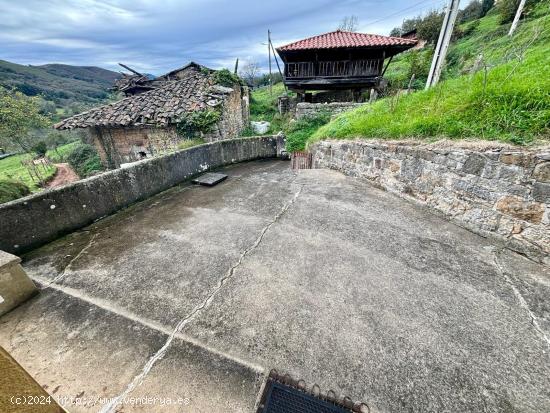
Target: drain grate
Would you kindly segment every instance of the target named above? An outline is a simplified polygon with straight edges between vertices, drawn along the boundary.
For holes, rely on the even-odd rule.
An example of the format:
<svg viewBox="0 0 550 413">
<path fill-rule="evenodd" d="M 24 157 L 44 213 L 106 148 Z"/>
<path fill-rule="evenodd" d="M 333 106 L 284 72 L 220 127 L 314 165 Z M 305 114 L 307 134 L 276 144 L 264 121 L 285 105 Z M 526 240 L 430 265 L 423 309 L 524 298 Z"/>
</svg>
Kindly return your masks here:
<svg viewBox="0 0 550 413">
<path fill-rule="evenodd" d="M 340 407 L 288 386 L 279 383 L 273 382 L 269 389 L 264 407 L 261 413 L 350 413 L 350 410 Z"/>
<path fill-rule="evenodd" d="M 295 381 L 289 376 L 279 376 L 276 371 L 272 370 L 267 381 L 257 413 L 335 413 L 368 412 L 369 410 L 367 405 L 363 403 L 357 403 L 353 404 L 349 398 L 345 398 L 338 401 L 333 391 L 324 396 L 320 394 L 318 386 L 314 385 L 312 389 L 308 392 L 303 381 Z"/>
</svg>

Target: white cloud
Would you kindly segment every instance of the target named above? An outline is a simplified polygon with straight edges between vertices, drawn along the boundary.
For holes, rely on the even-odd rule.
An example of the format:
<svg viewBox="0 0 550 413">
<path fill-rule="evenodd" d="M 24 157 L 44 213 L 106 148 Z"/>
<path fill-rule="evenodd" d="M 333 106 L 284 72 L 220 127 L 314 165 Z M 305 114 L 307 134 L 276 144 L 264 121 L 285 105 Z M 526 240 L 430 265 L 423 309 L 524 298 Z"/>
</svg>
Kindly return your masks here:
<svg viewBox="0 0 550 413">
<path fill-rule="evenodd" d="M 267 64 L 266 33 L 269 27 L 273 33 L 273 43 L 277 46 L 305 37 L 335 29 L 341 19 L 347 15 L 358 15 L 360 24 L 372 21 L 410 6 L 407 0 L 382 1 L 362 0 L 310 0 L 298 2 L 294 0 L 265 1 L 251 0 L 28 0 L 21 1 L 0 0 L 0 44 L 0 58 L 21 63 L 37 64 L 56 61 L 70 64 L 95 65 L 117 69 L 116 61 L 126 62 L 141 70 L 157 74 L 178 67 L 191 60 L 215 67 L 233 67 L 235 58 L 239 57 L 242 61 L 258 61 L 264 68 Z M 416 10 L 409 11 L 369 26 L 364 24 L 359 27 L 386 34 L 405 17 L 410 17 Z M 441 0 L 428 0 L 424 6 Z"/>
</svg>

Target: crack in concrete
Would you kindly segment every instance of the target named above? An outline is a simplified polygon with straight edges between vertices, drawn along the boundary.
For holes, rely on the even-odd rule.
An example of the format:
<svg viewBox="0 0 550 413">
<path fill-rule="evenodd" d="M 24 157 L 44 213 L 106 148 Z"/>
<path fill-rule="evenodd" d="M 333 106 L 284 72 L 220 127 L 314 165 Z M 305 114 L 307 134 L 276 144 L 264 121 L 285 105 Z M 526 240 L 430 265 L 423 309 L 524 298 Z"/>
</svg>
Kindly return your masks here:
<svg viewBox="0 0 550 413">
<path fill-rule="evenodd" d="M 236 270 L 243 262 L 246 256 L 255 250 L 261 243 L 266 233 L 286 212 L 292 204 L 294 204 L 301 193 L 304 185 L 302 184 L 291 200 L 284 204 L 279 212 L 261 231 L 255 242 L 242 253 L 237 261 L 218 282 L 214 288 L 201 303 L 198 304 L 188 315 L 181 319 L 172 331 L 163 346 L 154 354 L 149 359 L 143 367 L 141 372 L 137 375 L 133 379 L 122 393 L 115 397 L 98 412 L 100 413 L 113 413 L 120 402 L 142 383 L 157 361 L 161 360 L 165 355 L 174 339 L 188 323 L 192 321 L 196 315 L 210 305 L 216 295 L 233 276 Z"/>
<path fill-rule="evenodd" d="M 44 285 L 40 287 L 40 290 L 45 290 L 51 287 L 51 285 L 56 283 L 61 280 L 66 276 L 67 272 L 70 268 L 92 245 L 97 236 L 101 233 L 98 232 L 93 234 L 88 242 L 80 251 L 77 255 L 73 257 L 60 273 Z"/>
<path fill-rule="evenodd" d="M 507 284 L 509 284 L 514 294 L 520 305 L 528 314 L 531 320 L 531 324 L 541 339 L 545 341 L 550 349 L 550 338 L 541 327 L 538 321 L 537 317 L 531 310 L 527 302 L 521 293 L 517 288 L 502 266 L 500 262 L 499 255 L 505 250 L 502 248 L 493 250 L 494 259 L 493 260 L 496 268 L 499 273 L 505 280 Z"/>
</svg>

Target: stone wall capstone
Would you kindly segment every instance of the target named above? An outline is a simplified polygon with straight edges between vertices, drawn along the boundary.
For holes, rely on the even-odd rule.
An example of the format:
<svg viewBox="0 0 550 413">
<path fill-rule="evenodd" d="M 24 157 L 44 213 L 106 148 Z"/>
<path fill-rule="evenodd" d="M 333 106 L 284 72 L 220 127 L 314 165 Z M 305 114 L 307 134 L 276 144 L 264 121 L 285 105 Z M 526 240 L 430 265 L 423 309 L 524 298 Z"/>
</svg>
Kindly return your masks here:
<svg viewBox="0 0 550 413">
<path fill-rule="evenodd" d="M 131 204 L 152 196 L 207 170 L 228 164 L 264 158 L 279 157 L 285 145 L 284 135 L 276 135 L 216 141 L 154 158 L 147 159 L 130 164 L 123 168 L 114 170 L 61 187 L 42 192 L 0 205 L 0 249 L 11 253 L 18 254 L 39 246 L 93 222 Z"/>
<path fill-rule="evenodd" d="M 382 188 L 415 202 L 437 210 L 458 224 L 484 236 L 488 236 L 503 243 L 507 247 L 545 264 L 550 264 L 550 150 L 538 151 L 506 148 L 480 149 L 450 145 L 368 141 L 364 140 L 348 141 L 329 140 L 315 143 L 309 148 L 313 155 L 313 167 L 339 170 L 348 175 L 367 179 Z"/>
</svg>

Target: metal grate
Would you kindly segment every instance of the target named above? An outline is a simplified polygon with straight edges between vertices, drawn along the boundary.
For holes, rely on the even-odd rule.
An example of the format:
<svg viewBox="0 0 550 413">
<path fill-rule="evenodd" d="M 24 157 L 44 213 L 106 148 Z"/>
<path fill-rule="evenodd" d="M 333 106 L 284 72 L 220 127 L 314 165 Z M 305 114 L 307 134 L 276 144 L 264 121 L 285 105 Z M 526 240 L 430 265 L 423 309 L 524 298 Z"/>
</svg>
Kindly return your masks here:
<svg viewBox="0 0 550 413">
<path fill-rule="evenodd" d="M 369 407 L 364 403 L 359 402 L 353 403 L 349 397 L 338 398 L 334 392 L 329 390 L 326 394 L 322 394 L 319 387 L 315 384 L 309 389 L 303 380 L 295 380 L 289 375 L 280 376 L 274 368 L 270 373 L 266 382 L 257 413 L 364 413 L 370 413 Z"/>
<path fill-rule="evenodd" d="M 350 413 L 350 410 L 338 406 L 310 395 L 299 390 L 276 382 L 270 382 L 265 404 L 262 413 Z"/>
<path fill-rule="evenodd" d="M 312 169 L 312 154 L 308 152 L 296 151 L 297 152 L 292 152 L 291 157 L 291 169 Z"/>
</svg>

